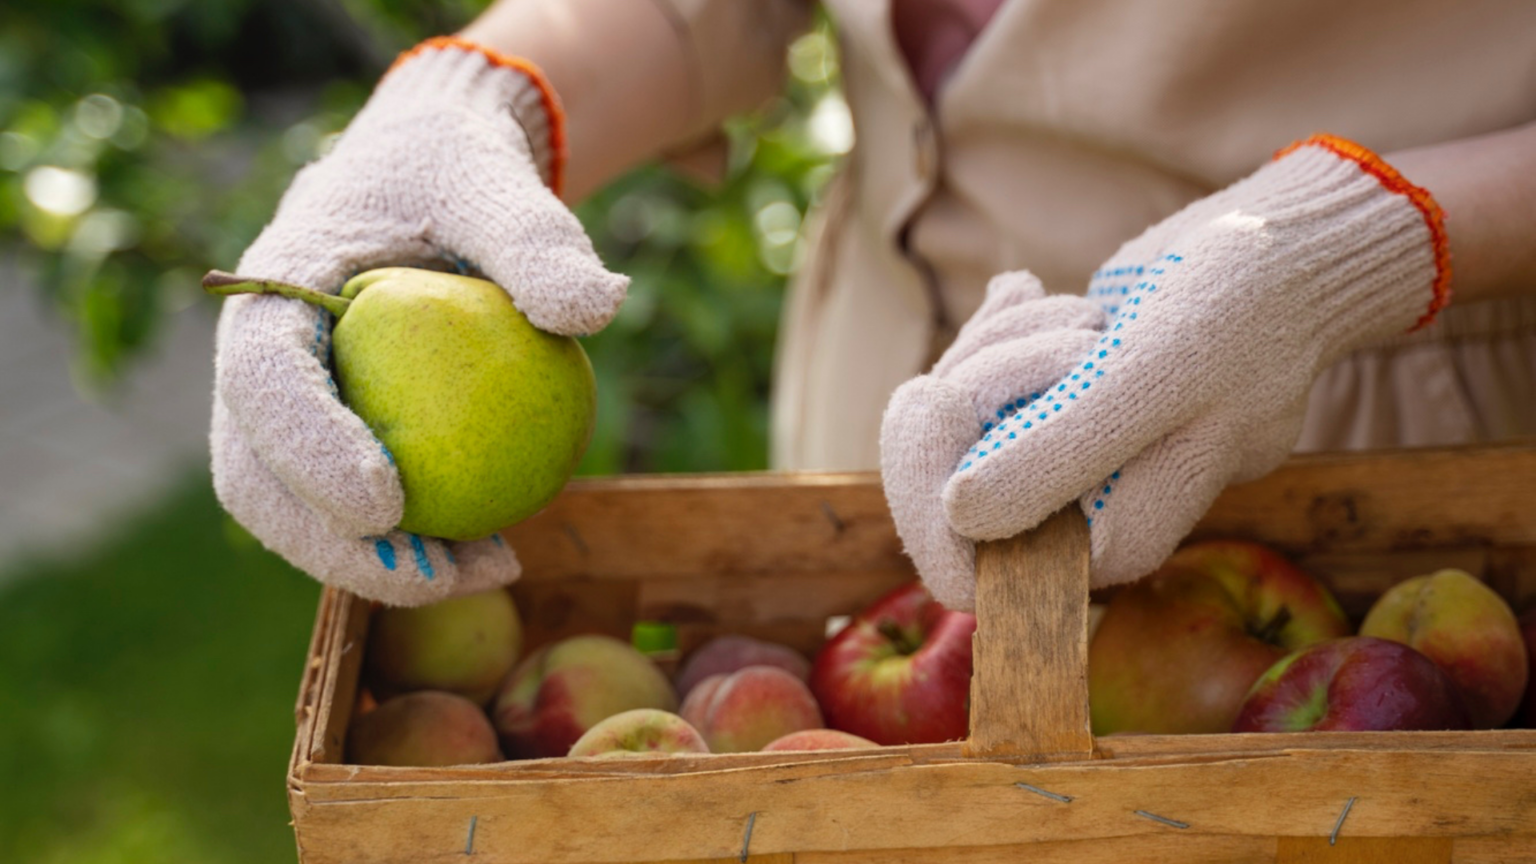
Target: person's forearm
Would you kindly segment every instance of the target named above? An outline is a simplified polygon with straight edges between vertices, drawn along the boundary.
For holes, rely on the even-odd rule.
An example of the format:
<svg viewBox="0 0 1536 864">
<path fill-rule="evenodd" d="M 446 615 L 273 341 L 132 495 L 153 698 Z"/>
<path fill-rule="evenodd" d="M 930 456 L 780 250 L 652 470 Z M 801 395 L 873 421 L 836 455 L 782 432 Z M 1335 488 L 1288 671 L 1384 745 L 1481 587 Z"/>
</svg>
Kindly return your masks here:
<svg viewBox="0 0 1536 864">
<path fill-rule="evenodd" d="M 690 121 L 689 70 L 686 50 L 673 24 L 656 3 L 640 0 L 498 0 L 458 35 L 494 50 L 530 60 L 541 68 L 559 96 L 566 114 L 568 151 L 563 198 L 574 203 L 625 170 L 655 155 L 687 134 Z"/>
<path fill-rule="evenodd" d="M 1387 154 L 1383 158 L 1412 182 L 1428 190 L 1444 210 L 1451 255 L 1451 303 L 1461 303 L 1523 293 L 1536 294 L 1536 123 L 1510 130 Z"/>
</svg>

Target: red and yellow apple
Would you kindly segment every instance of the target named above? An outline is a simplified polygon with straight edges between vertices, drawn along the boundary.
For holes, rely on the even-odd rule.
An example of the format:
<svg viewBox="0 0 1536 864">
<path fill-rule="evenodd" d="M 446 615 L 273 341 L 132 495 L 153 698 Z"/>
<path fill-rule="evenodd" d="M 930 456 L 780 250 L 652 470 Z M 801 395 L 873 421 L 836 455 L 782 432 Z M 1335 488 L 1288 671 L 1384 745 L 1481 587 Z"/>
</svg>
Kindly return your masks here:
<svg viewBox="0 0 1536 864">
<path fill-rule="evenodd" d="M 1468 728 L 1468 713 L 1457 689 L 1443 670 L 1427 657 L 1400 642 L 1359 636 L 1326 641 L 1287 655 L 1259 678 L 1246 698 L 1233 725 L 1233 732 L 1439 730 Z"/>
<path fill-rule="evenodd" d="M 602 635 L 581 635 L 547 645 L 525 658 L 504 682 L 490 712 L 507 754 L 513 758 L 563 757 L 586 731 L 610 716 L 636 708 L 652 708 L 674 712 L 678 704 L 670 682 L 651 660 L 625 642 Z"/>
<path fill-rule="evenodd" d="M 1519 706 L 1529 672 L 1527 652 L 1515 614 L 1501 596 L 1464 570 L 1447 569 L 1399 582 L 1381 596 L 1367 614 L 1360 627 L 1360 635 L 1388 639 L 1411 646 L 1444 669 L 1464 696 L 1473 728 L 1496 728 L 1509 720 Z"/>
<path fill-rule="evenodd" d="M 921 584 L 914 582 L 889 592 L 857 615 L 821 649 L 813 664 L 810 685 L 831 727 L 886 745 L 939 742 L 966 738 L 968 731 L 968 704 L 972 662 L 972 636 L 977 626 L 974 615 L 947 609 L 932 598 Z"/>
<path fill-rule="evenodd" d="M 572 746 L 567 755 L 573 757 L 624 758 L 673 753 L 708 753 L 709 749 L 700 733 L 679 715 L 657 709 L 641 708 L 623 712 L 604 719 L 591 727 Z"/>
<path fill-rule="evenodd" d="M 683 701 L 679 713 L 702 734 L 712 753 L 755 752 L 774 740 L 792 732 L 823 727 L 823 717 L 815 699 L 805 684 L 792 674 L 774 666 L 749 666 L 736 672 L 708 677 L 698 683 Z"/>
<path fill-rule="evenodd" d="M 1258 543 L 1231 540 L 1197 542 L 1180 549 L 1156 572 L 1114 594 L 1089 646 L 1090 709 L 1094 734 L 1105 735 L 1126 731 L 1149 733 L 1217 733 L 1229 730 L 1250 687 L 1260 675 L 1291 651 L 1350 633 L 1348 620 L 1327 588 L 1276 552 Z"/>
</svg>

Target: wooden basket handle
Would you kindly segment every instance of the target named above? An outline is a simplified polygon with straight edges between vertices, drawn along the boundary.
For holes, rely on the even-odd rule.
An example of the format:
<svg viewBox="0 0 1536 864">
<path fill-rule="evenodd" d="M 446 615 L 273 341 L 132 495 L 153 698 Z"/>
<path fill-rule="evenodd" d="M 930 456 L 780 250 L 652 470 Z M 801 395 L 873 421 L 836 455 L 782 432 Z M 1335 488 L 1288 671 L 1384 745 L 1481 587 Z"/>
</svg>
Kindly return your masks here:
<svg viewBox="0 0 1536 864">
<path fill-rule="evenodd" d="M 974 638 L 974 665 L 970 702 L 970 736 L 965 748 L 968 755 L 1034 762 L 1086 759 L 1092 755 L 1093 740 L 1090 728 L 1087 675 L 1089 576 L 1089 535 L 1085 519 L 1075 506 L 1068 506 L 1034 530 L 1009 539 L 978 544 L 976 555 L 976 612 L 979 624 Z"/>
</svg>

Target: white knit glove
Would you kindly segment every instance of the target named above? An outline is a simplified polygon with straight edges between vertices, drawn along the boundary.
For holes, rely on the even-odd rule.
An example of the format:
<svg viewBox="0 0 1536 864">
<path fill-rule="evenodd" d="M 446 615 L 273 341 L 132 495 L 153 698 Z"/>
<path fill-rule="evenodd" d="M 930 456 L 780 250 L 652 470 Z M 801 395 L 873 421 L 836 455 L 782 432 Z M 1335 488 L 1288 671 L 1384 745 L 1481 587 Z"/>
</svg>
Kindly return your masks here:
<svg viewBox="0 0 1536 864">
<path fill-rule="evenodd" d="M 1093 587 L 1137 580 L 1164 561 L 1227 484 L 1265 475 L 1287 457 L 1298 436 L 1311 383 L 1323 368 L 1350 351 L 1428 322 L 1448 298 L 1449 265 L 1442 216 L 1432 199 L 1363 147 L 1321 135 L 1290 150 L 1245 180 L 1186 208 L 1127 244 L 1092 277 L 1088 295 L 1108 316 L 1103 329 L 1064 367 L 1029 358 L 1044 350 L 1024 314 L 1009 324 L 987 302 L 961 333 L 950 354 L 977 356 L 966 378 L 943 360 L 932 374 L 907 383 L 892 396 L 882 431 L 882 470 L 898 530 L 929 586 L 946 605 L 968 609 L 973 601 L 970 541 L 1006 538 L 1036 526 L 1053 512 L 1076 499 L 1090 522 Z M 1020 356 L 998 356 L 983 367 L 972 335 L 986 328 L 1016 330 Z M 948 379 L 971 396 L 976 409 L 962 415 L 951 394 L 940 397 L 933 379 Z M 989 431 L 976 427 L 984 406 L 1003 406 Z"/>
<path fill-rule="evenodd" d="M 238 273 L 336 293 L 349 276 L 377 266 L 467 264 L 508 290 L 518 308 L 541 329 L 567 335 L 589 334 L 607 325 L 624 297 L 628 280 L 605 270 L 577 219 L 556 197 L 563 147 L 559 110 L 553 93 L 533 66 L 455 39 L 434 39 L 401 56 L 329 154 L 299 172 L 271 222 L 239 261 Z M 405 499 L 392 459 L 362 421 L 339 401 L 328 371 L 330 316 L 312 305 L 282 297 L 246 295 L 226 299 L 218 328 L 211 448 L 215 488 L 224 507 L 269 548 L 322 581 L 392 605 L 417 605 L 510 582 L 520 573 L 514 554 L 495 538 L 462 544 L 396 532 Z"/>
</svg>

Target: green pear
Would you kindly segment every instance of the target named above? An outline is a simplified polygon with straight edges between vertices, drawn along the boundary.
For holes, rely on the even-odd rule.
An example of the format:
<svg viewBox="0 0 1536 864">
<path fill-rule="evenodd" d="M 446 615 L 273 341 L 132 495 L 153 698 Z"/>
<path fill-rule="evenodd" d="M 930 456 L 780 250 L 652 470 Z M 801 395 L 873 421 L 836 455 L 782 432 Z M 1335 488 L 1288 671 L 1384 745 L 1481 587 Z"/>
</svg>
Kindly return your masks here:
<svg viewBox="0 0 1536 864">
<path fill-rule="evenodd" d="M 203 280 L 210 294 L 267 293 L 301 299 L 323 307 L 336 316 L 332 342 L 333 372 L 343 401 L 372 429 L 396 463 L 406 496 L 400 530 L 454 540 L 484 538 L 541 510 L 569 480 L 590 439 L 596 411 L 595 380 L 588 358 L 576 339 L 540 331 L 529 322 L 502 288 L 482 279 L 410 268 L 385 268 L 365 272 L 346 282 L 339 297 L 285 284 L 213 272 Z"/>
</svg>

